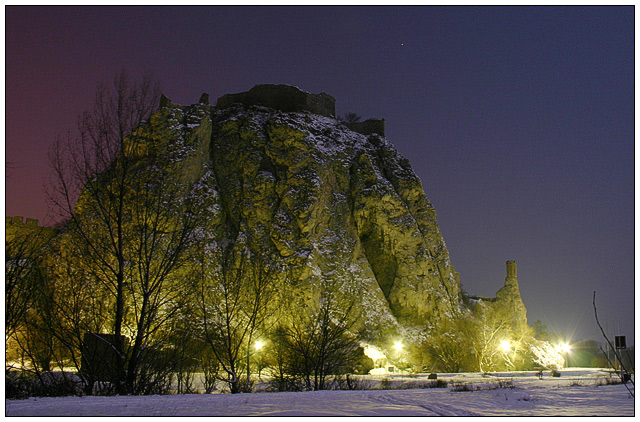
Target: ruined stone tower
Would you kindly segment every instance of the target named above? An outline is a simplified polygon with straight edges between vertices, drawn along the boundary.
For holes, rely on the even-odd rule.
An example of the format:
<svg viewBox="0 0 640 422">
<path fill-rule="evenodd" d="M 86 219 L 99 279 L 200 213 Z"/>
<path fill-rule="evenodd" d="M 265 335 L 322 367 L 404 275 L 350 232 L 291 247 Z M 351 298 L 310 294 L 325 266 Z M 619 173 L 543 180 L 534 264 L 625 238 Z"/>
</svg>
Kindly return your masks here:
<svg viewBox="0 0 640 422">
<path fill-rule="evenodd" d="M 504 310 L 509 310 L 512 316 L 512 327 L 518 332 L 525 332 L 527 326 L 526 309 L 522 301 L 517 280 L 517 270 L 516 261 L 510 260 L 506 262 L 506 272 L 505 285 L 497 292 L 495 306 Z"/>
<path fill-rule="evenodd" d="M 506 269 L 507 273 L 505 281 L 508 282 L 516 282 L 517 284 L 517 266 L 516 261 L 512 260 L 508 260 L 510 261 L 506 261 Z"/>
</svg>

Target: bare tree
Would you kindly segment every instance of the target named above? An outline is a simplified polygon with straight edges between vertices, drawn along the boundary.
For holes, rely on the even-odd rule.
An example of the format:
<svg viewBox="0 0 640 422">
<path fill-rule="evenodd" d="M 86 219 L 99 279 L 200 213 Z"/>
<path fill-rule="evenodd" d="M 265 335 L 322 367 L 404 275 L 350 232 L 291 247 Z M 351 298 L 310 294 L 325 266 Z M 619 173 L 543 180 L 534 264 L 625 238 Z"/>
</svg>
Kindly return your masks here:
<svg viewBox="0 0 640 422">
<path fill-rule="evenodd" d="M 53 234 L 53 230 L 42 228 L 27 230 L 24 227 L 20 236 L 7 235 L 8 252 L 15 258 L 16 247 L 29 245 L 29 253 L 16 260 L 17 264 L 12 263 L 13 259 L 7 261 L 7 281 L 11 280 L 22 265 L 27 265 L 30 300 L 26 302 L 8 297 L 6 301 L 8 308 L 8 321 L 13 321 L 18 314 L 10 309 L 17 305 L 20 309 L 19 328 L 12 334 L 13 344 L 17 346 L 18 369 L 39 380 L 45 394 L 57 393 L 50 388 L 59 388 L 47 380 L 46 373 L 55 368 L 63 371 L 69 361 L 77 363 L 76 368 L 80 368 L 80 356 L 73 352 L 80 350 L 81 344 L 77 339 L 82 335 L 74 335 L 73 327 L 78 328 L 83 326 L 80 322 L 86 302 L 95 297 L 94 290 L 90 288 L 78 291 L 75 283 L 59 282 L 66 279 L 68 267 L 61 262 L 53 260 L 52 250 L 56 249 L 57 238 L 50 239 Z M 11 323 L 6 327 L 10 330 Z M 74 290 L 74 294 L 68 294 Z"/>
<path fill-rule="evenodd" d="M 275 337 L 281 362 L 277 362 L 280 371 L 279 378 L 284 379 L 288 376 L 302 379 L 307 389 L 320 390 L 327 388 L 328 377 L 349 373 L 356 365 L 359 343 L 351 330 L 357 322 L 355 300 L 338 300 L 334 291 L 324 285 L 317 306 L 306 306 L 298 304 L 289 307 L 289 317 L 277 328 Z"/>
<path fill-rule="evenodd" d="M 257 254 L 252 254 L 240 238 L 237 243 L 218 248 L 205 246 L 200 261 L 200 267 L 194 277 L 195 284 L 199 290 L 199 320 L 201 324 L 201 334 L 219 364 L 223 374 L 217 377 L 228 385 L 232 394 L 250 389 L 250 364 L 251 352 L 257 333 L 261 330 L 272 313 L 275 288 L 275 269 L 266 264 L 265 259 Z M 240 378 L 245 369 L 246 377 L 243 387 Z"/>
<path fill-rule="evenodd" d="M 130 82 L 126 74 L 121 72 L 116 76 L 112 89 L 102 84 L 97 91 L 94 108 L 80 116 L 77 133 L 58 139 L 50 156 L 54 175 L 49 191 L 50 202 L 67 223 L 62 244 L 64 259 L 76 274 L 91 278 L 99 287 L 92 295 L 104 294 L 111 311 L 93 308 L 88 311 L 105 318 L 93 328 L 102 328 L 105 323 L 113 336 L 113 347 L 117 357 L 116 372 L 113 379 L 120 393 L 145 391 L 136 382 L 141 362 L 149 348 L 159 347 L 158 335 L 163 332 L 162 327 L 171 317 L 180 303 L 181 285 L 177 276 L 197 223 L 197 213 L 188 197 L 189 187 L 172 168 L 169 158 L 163 153 L 169 140 L 160 138 L 146 121 L 157 108 L 160 97 L 159 86 L 146 76 L 140 83 Z M 131 336 L 131 347 L 126 347 L 125 334 Z M 75 279 L 79 285 L 85 282 Z"/>
<path fill-rule="evenodd" d="M 109 292 L 104 289 L 102 283 L 94 277 L 91 270 L 79 259 L 69 259 L 73 255 L 81 256 L 81 252 L 70 242 L 68 237 L 62 236 L 56 239 L 51 251 L 44 257 L 49 261 L 47 267 L 47 283 L 42 286 L 39 292 L 41 299 L 35 309 L 29 332 L 34 333 L 44 333 L 45 338 L 55 341 L 58 345 L 58 360 L 68 362 L 83 374 L 86 382 L 86 394 L 91 393 L 94 382 L 98 380 L 98 374 L 102 372 L 115 372 L 110 362 L 82 359 L 86 353 L 85 334 L 90 333 L 101 333 L 109 330 L 109 323 L 114 301 Z"/>
<path fill-rule="evenodd" d="M 514 370 L 526 365 L 526 359 L 527 345 L 533 337 L 533 329 L 524 324 L 514 322 L 512 311 L 499 301 L 493 302 L 486 302 L 480 301 L 472 307 L 472 317 L 463 325 L 473 351 L 475 362 L 475 369 L 484 372 L 491 370 L 508 369 Z"/>
<path fill-rule="evenodd" d="M 474 309 L 474 319 L 472 320 L 474 336 L 471 343 L 474 354 L 476 366 L 477 370 L 484 372 L 497 369 L 502 357 L 500 345 L 503 340 L 511 337 L 509 328 L 506 318 L 501 318 L 492 305 L 479 302 Z"/>
<path fill-rule="evenodd" d="M 623 359 L 622 358 L 607 336 L 599 321 L 597 313 L 596 302 L 596 290 L 593 293 L 593 306 L 596 322 L 603 336 L 620 364 L 621 369 L 619 374 L 622 381 L 632 397 L 635 397 L 633 393 L 626 384 L 625 374 L 631 374 L 626 368 L 623 363 Z M 634 386 L 634 382 L 630 377 L 629 379 Z"/>
<path fill-rule="evenodd" d="M 451 320 L 444 320 L 433 329 L 424 345 L 424 349 L 428 357 L 429 370 L 434 370 L 444 372 L 459 372 L 470 367 L 470 360 L 469 349 L 473 342 L 474 334 L 473 330 L 474 326 L 470 315 L 459 314 Z"/>
<path fill-rule="evenodd" d="M 5 339 L 12 337 L 23 321 L 25 314 L 36 296 L 40 274 L 39 264 L 40 260 L 39 253 L 42 243 L 37 235 L 30 232 L 13 236 L 9 241 L 8 237 L 5 242 L 5 252 L 6 256 L 5 265 Z"/>
<path fill-rule="evenodd" d="M 5 178 L 6 180 L 13 176 L 13 174 L 19 166 L 15 162 L 10 160 L 6 160 L 5 163 Z"/>
<path fill-rule="evenodd" d="M 5 343 L 6 349 L 5 362 L 7 370 L 22 367 L 21 362 L 28 361 L 33 368 L 49 370 L 54 350 L 54 341 L 43 331 L 39 329 L 38 323 L 49 315 L 50 307 L 46 307 L 48 281 L 44 261 L 44 253 L 55 233 L 53 229 L 22 223 L 21 217 L 17 225 L 13 221 L 6 225 L 5 297 Z"/>
<path fill-rule="evenodd" d="M 137 368 L 147 349 L 160 346 L 166 341 L 166 333 L 162 329 L 183 305 L 183 299 L 187 288 L 183 282 L 180 270 L 185 261 L 186 251 L 191 244 L 193 234 L 198 222 L 198 212 L 189 206 L 193 203 L 188 200 L 184 202 L 186 186 L 176 181 L 172 175 L 154 160 L 137 179 L 135 193 L 135 197 L 128 202 L 133 225 L 127 225 L 127 232 L 131 235 L 127 251 L 127 262 L 130 268 L 129 279 L 125 289 L 130 301 L 129 307 L 132 312 L 131 318 L 125 318 L 125 322 L 132 321 L 130 331 L 134 337 L 127 364 L 127 373 L 128 391 L 139 391 L 135 384 L 137 377 Z"/>
<path fill-rule="evenodd" d="M 132 169 L 137 158 L 136 149 L 137 143 L 133 133 L 150 115 L 157 107 L 160 96 L 159 86 L 153 83 L 150 77 L 145 77 L 140 84 L 131 83 L 125 72 L 121 71 L 116 77 L 111 89 L 105 85 L 99 85 L 93 110 L 85 112 L 79 119 L 77 134 L 58 139 L 50 157 L 55 177 L 50 185 L 49 198 L 55 209 L 62 217 L 70 221 L 69 226 L 75 238 L 85 246 L 87 258 L 95 262 L 97 271 L 116 295 L 116 305 L 113 331 L 116 336 L 121 336 L 124 317 L 125 254 L 126 234 L 125 230 L 127 197 L 136 174 Z M 104 238 L 96 238 L 97 231 L 104 231 Z M 76 202 L 82 208 L 76 213 Z M 122 344 L 117 348 L 122 352 Z"/>
</svg>

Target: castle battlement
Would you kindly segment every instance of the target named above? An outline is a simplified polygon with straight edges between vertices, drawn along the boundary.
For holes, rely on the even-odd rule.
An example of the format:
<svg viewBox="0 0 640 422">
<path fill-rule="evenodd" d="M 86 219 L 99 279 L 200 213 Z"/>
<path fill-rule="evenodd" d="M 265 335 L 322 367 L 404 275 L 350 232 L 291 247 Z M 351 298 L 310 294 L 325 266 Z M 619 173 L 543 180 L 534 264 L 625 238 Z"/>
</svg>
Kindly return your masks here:
<svg viewBox="0 0 640 422">
<path fill-rule="evenodd" d="M 43 242 L 51 238 L 56 234 L 57 230 L 53 228 L 49 227 L 40 226 L 38 220 L 34 218 L 25 218 L 21 216 L 14 216 L 12 217 L 5 217 L 5 240 L 10 242 L 17 237 L 22 238 L 26 236 L 31 238 L 35 237 L 43 240 Z"/>
<path fill-rule="evenodd" d="M 287 85 L 261 84 L 254 87 L 247 92 L 224 95 L 217 100 L 216 109 L 227 109 L 235 104 L 241 104 L 246 107 L 258 105 L 286 112 L 301 112 L 306 111 L 327 117 L 335 117 L 335 98 L 326 93 L 312 94 L 301 90 L 294 86 Z M 342 122 L 348 129 L 366 135 L 377 134 L 385 137 L 385 119 L 369 119 L 362 122 Z"/>
<path fill-rule="evenodd" d="M 383 137 L 385 136 L 385 119 L 370 119 L 360 122 L 343 122 L 344 125 L 351 130 L 365 135 L 377 134 Z"/>
<path fill-rule="evenodd" d="M 508 260 L 510 261 L 506 261 L 506 271 L 507 269 L 506 281 L 516 281 L 517 283 L 517 265 L 516 261 L 512 260 Z"/>
<path fill-rule="evenodd" d="M 35 228 L 39 227 L 37 219 L 31 218 L 26 218 L 25 222 L 24 217 L 20 216 L 15 216 L 13 217 L 5 217 L 5 226 L 24 227 Z"/>
<path fill-rule="evenodd" d="M 263 84 L 255 86 L 247 92 L 224 95 L 218 99 L 216 107 L 219 109 L 229 108 L 235 104 L 241 104 L 247 107 L 259 105 L 287 112 L 297 112 L 308 111 L 312 113 L 328 117 L 335 117 L 335 98 L 325 93 L 313 94 L 303 91 L 294 86 L 286 85 Z"/>
</svg>

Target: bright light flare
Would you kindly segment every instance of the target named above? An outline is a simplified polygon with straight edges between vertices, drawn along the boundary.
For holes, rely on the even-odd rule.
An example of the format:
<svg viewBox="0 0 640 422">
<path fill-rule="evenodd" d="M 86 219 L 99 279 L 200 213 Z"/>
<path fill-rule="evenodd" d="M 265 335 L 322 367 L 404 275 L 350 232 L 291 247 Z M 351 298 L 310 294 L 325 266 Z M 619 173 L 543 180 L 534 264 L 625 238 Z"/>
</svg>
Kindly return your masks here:
<svg viewBox="0 0 640 422">
<path fill-rule="evenodd" d="M 257 341 L 255 344 L 255 349 L 258 350 L 263 349 L 261 348 L 265 345 L 260 341 Z"/>
<path fill-rule="evenodd" d="M 511 348 L 511 345 L 509 341 L 505 340 L 504 339 L 501 343 L 501 347 L 504 352 L 508 352 Z"/>
<path fill-rule="evenodd" d="M 375 346 L 365 344 L 363 345 L 364 349 L 364 353 L 367 357 L 371 358 L 374 362 L 379 360 L 386 359 L 386 356 L 382 350 Z"/>
<path fill-rule="evenodd" d="M 560 352 L 561 353 L 568 353 L 571 351 L 571 347 L 569 344 L 565 343 L 556 346 L 556 351 Z"/>
<path fill-rule="evenodd" d="M 403 345 L 402 342 L 396 342 L 394 346 L 396 350 L 397 351 L 401 351 L 403 349 Z"/>
</svg>

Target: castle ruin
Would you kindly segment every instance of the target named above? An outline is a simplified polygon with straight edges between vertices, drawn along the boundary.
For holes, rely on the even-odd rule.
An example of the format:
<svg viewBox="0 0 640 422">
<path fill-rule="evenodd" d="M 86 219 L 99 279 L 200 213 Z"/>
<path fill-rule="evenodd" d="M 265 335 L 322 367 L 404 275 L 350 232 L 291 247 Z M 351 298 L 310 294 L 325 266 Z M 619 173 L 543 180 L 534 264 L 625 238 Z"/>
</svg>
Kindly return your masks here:
<svg viewBox="0 0 640 422">
<path fill-rule="evenodd" d="M 384 137 L 385 135 L 385 119 L 368 119 L 362 122 L 343 122 L 343 124 L 353 131 L 366 135 L 377 134 Z"/>
<path fill-rule="evenodd" d="M 306 111 L 327 117 L 331 117 L 335 116 L 335 98 L 330 95 L 325 93 L 313 94 L 303 91 L 296 87 L 288 85 L 261 84 L 255 86 L 246 92 L 224 95 L 217 100 L 216 108 L 221 109 L 228 108 L 235 104 L 241 104 L 247 107 L 259 105 L 287 112 L 299 112 Z"/>
<path fill-rule="evenodd" d="M 236 104 L 240 104 L 246 107 L 257 106 L 262 106 L 286 112 L 302 112 L 306 111 L 326 117 L 335 117 L 335 98 L 327 93 L 312 94 L 290 85 L 262 84 L 255 86 L 246 92 L 225 95 L 217 99 L 216 109 L 226 109 Z M 385 137 L 385 119 L 369 119 L 362 122 L 342 122 L 346 127 L 355 132 L 365 135 L 377 134 Z"/>
<path fill-rule="evenodd" d="M 21 216 L 15 216 L 11 217 L 7 216 L 5 219 L 5 241 L 10 242 L 17 238 L 27 237 L 33 237 L 35 236 L 43 239 L 43 242 L 53 237 L 57 233 L 56 229 L 48 227 L 40 226 L 38 220 L 33 218 L 26 218 L 26 220 Z"/>
</svg>

